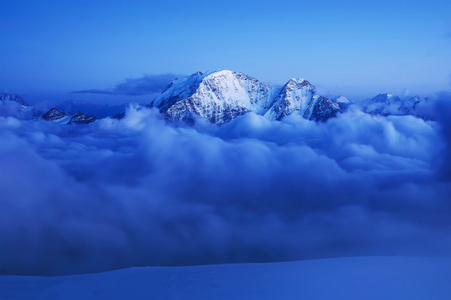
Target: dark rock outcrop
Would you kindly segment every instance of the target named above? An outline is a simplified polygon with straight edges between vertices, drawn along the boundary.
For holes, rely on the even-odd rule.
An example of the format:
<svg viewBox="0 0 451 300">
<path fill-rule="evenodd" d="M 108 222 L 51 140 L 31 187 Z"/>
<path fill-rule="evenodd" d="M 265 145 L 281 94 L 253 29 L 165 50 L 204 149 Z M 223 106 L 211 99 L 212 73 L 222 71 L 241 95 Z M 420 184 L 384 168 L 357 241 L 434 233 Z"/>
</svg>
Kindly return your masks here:
<svg viewBox="0 0 451 300">
<path fill-rule="evenodd" d="M 90 115 L 86 115 L 80 112 L 77 112 L 70 120 L 68 123 L 69 124 L 75 123 L 78 124 L 88 124 L 93 122 L 97 120 L 98 119 L 94 116 Z"/>
</svg>

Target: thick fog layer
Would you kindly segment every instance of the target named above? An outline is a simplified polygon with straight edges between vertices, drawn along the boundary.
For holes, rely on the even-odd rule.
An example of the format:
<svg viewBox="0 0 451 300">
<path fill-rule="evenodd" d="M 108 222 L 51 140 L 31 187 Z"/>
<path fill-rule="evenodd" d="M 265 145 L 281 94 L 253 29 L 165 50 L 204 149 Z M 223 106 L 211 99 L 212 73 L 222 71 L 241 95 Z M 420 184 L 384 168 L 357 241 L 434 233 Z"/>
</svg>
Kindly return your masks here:
<svg viewBox="0 0 451 300">
<path fill-rule="evenodd" d="M 48 275 L 100 271 L 130 266 L 159 265 L 180 265 L 243 262 L 258 262 L 361 255 L 395 255 L 446 256 L 451 253 L 451 139 L 450 104 L 446 94 L 438 102 L 438 121 L 426 121 L 410 116 L 377 117 L 366 114 L 351 106 L 348 112 L 325 123 L 316 123 L 292 115 L 281 122 L 272 122 L 254 114 L 247 114 L 221 127 L 199 121 L 195 125 L 167 124 L 157 112 L 145 108 L 129 107 L 123 120 L 103 119 L 88 125 L 66 125 L 40 120 L 21 121 L 11 117 L 0 117 L 0 270 L 11 273 Z"/>
</svg>

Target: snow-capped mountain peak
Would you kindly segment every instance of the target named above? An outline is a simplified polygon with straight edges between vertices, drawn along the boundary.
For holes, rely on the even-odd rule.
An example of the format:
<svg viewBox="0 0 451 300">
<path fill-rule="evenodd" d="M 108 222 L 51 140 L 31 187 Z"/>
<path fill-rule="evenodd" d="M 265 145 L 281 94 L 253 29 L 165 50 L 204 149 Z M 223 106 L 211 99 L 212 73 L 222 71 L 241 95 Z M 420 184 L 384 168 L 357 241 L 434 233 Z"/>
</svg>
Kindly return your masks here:
<svg viewBox="0 0 451 300">
<path fill-rule="evenodd" d="M 74 116 L 73 115 L 68 123 L 69 124 L 75 123 L 78 124 L 88 124 L 93 122 L 97 120 L 97 119 L 95 116 L 89 115 L 84 114 L 80 112 L 77 112 Z"/>
<path fill-rule="evenodd" d="M 429 99 L 423 99 L 418 96 L 409 97 L 405 98 L 401 98 L 395 95 L 388 93 L 380 94 L 372 98 L 364 100 L 360 104 L 362 111 L 370 114 L 387 116 L 390 115 L 412 115 L 426 119 L 433 119 L 431 109 L 427 106 L 429 106 Z"/>
<path fill-rule="evenodd" d="M 53 107 L 46 113 L 41 117 L 45 120 L 49 120 L 54 121 L 60 120 L 67 117 L 67 114 L 62 111 L 58 110 L 57 108 Z"/>
<path fill-rule="evenodd" d="M 222 124 L 238 116 L 247 112 L 252 111 L 262 114 L 268 110 L 270 105 L 271 95 L 273 88 L 267 84 L 259 81 L 253 77 L 237 72 L 226 70 L 221 70 L 203 73 L 197 72 L 190 76 L 175 80 L 165 91 L 150 104 L 151 107 L 157 107 L 168 119 L 189 121 L 196 115 L 204 118 L 213 123 Z"/>
<path fill-rule="evenodd" d="M 343 105 L 350 105 L 352 103 L 347 97 L 343 96 L 339 96 L 339 97 L 334 100 L 334 101 Z"/>
<path fill-rule="evenodd" d="M 248 112 L 254 112 L 273 120 L 279 120 L 295 111 L 300 113 L 304 118 L 319 120 L 325 120 L 342 110 L 340 105 L 318 95 L 313 85 L 303 78 L 292 78 L 280 90 L 243 73 L 226 70 L 222 70 L 204 73 L 198 72 L 190 76 L 175 80 L 161 95 L 151 102 L 149 106 L 158 108 L 170 120 L 191 120 L 195 114 L 213 123 L 220 125 L 233 119 L 238 116 Z M 319 116 L 318 113 L 327 111 L 328 116 Z M 318 105 L 323 108 L 314 110 Z"/>
<path fill-rule="evenodd" d="M 0 101 L 13 101 L 18 103 L 25 107 L 28 107 L 29 105 L 20 95 L 4 93 L 2 94 L 0 94 Z"/>
<path fill-rule="evenodd" d="M 326 98 L 321 96 L 317 93 L 316 88 L 306 80 L 301 78 L 292 78 L 283 87 L 280 92 L 276 97 L 270 110 L 264 116 L 271 120 L 279 120 L 291 114 L 296 113 L 307 119 L 318 121 L 323 121 L 336 116 L 336 114 L 343 111 L 341 105 Z"/>
<path fill-rule="evenodd" d="M 4 117 L 10 116 L 14 117 L 18 119 L 25 120 L 31 119 L 37 116 L 38 112 L 23 99 L 20 95 L 4 93 L 0 93 L 0 116 L 6 116 Z"/>
</svg>

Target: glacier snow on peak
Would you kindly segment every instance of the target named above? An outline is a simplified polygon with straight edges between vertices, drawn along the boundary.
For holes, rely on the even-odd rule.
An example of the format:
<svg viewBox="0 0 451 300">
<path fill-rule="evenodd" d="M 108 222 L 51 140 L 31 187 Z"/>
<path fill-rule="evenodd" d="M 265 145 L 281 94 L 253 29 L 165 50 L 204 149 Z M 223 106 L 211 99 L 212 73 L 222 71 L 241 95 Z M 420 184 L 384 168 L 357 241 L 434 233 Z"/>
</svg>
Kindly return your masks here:
<svg viewBox="0 0 451 300">
<path fill-rule="evenodd" d="M 314 86 L 304 79 L 292 79 L 280 90 L 243 73 L 225 70 L 203 73 L 199 72 L 187 77 L 177 79 L 159 96 L 151 102 L 149 106 L 158 108 L 168 119 L 190 121 L 197 115 L 213 123 L 220 125 L 248 112 L 253 112 L 266 117 L 271 120 L 277 120 L 296 112 L 305 118 L 320 121 L 326 120 L 342 111 L 342 107 L 338 104 L 318 95 Z"/>
</svg>

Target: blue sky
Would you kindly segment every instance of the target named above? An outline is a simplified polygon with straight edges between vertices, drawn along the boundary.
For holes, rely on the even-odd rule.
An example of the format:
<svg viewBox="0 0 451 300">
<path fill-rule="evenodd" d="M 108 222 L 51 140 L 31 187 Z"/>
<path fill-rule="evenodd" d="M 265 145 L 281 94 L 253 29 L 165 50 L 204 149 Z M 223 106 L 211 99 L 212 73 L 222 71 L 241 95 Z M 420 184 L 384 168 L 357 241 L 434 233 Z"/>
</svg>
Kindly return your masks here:
<svg viewBox="0 0 451 300">
<path fill-rule="evenodd" d="M 74 90 L 111 89 L 129 79 L 140 78 L 146 75 L 173 74 L 190 74 L 198 70 L 230 69 L 243 72 L 270 83 L 282 84 L 292 77 L 305 77 L 324 93 L 344 94 L 352 98 L 369 97 L 382 92 L 403 93 L 406 89 L 412 93 L 424 95 L 451 88 L 451 1 L 288 1 L 12 1 L 1 0 L 0 5 L 0 38 L 2 42 L 0 49 L 0 91 L 25 94 L 30 98 L 55 94 L 62 100 L 82 98 L 99 102 L 99 95 L 69 94 Z M 104 95 L 103 101 L 123 102 L 134 97 Z"/>
</svg>

